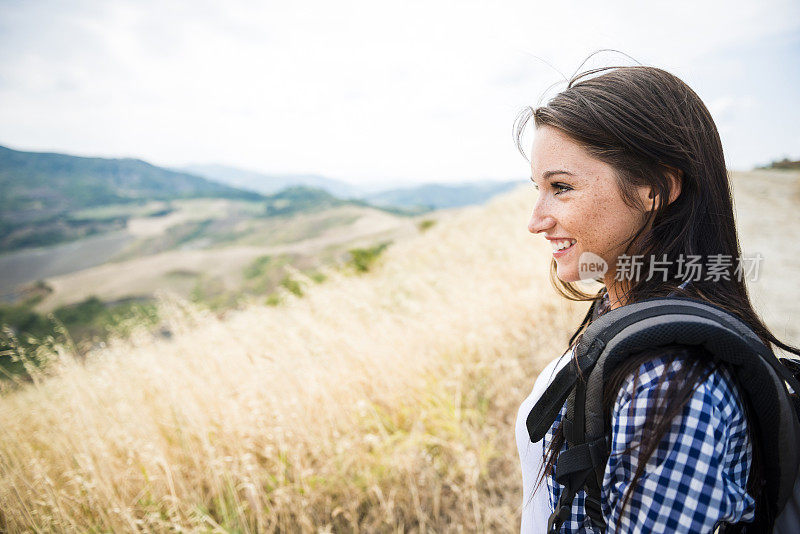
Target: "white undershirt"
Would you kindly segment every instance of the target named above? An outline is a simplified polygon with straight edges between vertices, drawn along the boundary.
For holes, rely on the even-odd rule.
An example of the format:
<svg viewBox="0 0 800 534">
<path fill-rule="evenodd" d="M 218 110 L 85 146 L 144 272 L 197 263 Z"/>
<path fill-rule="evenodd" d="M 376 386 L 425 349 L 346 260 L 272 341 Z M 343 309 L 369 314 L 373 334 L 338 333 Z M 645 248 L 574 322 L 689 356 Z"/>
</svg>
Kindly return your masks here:
<svg viewBox="0 0 800 534">
<path fill-rule="evenodd" d="M 543 459 L 543 447 L 542 440 L 532 444 L 530 440 L 526 424 L 527 417 L 533 407 L 560 369 L 568 363 L 573 353 L 568 350 L 566 354 L 552 360 L 538 376 L 530 394 L 522 403 L 519 409 L 516 421 L 515 432 L 521 466 L 523 482 L 522 514 L 521 523 L 521 534 L 545 534 L 547 529 L 547 522 L 552 511 L 549 501 L 547 485 L 545 481 L 540 484 L 530 502 L 531 494 L 533 492 Z"/>
</svg>

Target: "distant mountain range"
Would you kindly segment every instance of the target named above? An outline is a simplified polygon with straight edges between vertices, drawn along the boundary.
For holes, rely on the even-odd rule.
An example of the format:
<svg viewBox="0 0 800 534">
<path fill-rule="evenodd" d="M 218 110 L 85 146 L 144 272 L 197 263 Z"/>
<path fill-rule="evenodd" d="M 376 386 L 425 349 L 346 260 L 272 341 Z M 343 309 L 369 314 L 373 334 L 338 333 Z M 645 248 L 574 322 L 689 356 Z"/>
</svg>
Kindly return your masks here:
<svg viewBox="0 0 800 534">
<path fill-rule="evenodd" d="M 379 206 L 427 207 L 431 209 L 450 208 L 483 203 L 491 197 L 520 185 L 519 181 L 498 182 L 492 181 L 477 182 L 456 184 L 426 184 L 410 188 L 394 189 L 366 195 L 362 199 L 372 204 Z"/>
<path fill-rule="evenodd" d="M 158 167 L 137 159 L 115 159 L 82 157 L 56 153 L 18 151 L 0 146 L 0 250 L 52 244 L 89 235 L 124 228 L 125 219 L 121 217 L 85 220 L 75 214 L 83 209 L 103 206 L 142 203 L 154 200 L 166 200 L 209 197 L 249 200 L 259 200 L 264 197 L 256 193 L 242 190 L 197 176 Z"/>
<path fill-rule="evenodd" d="M 487 180 L 476 182 L 419 184 L 406 187 L 397 187 L 398 183 L 390 184 L 353 184 L 315 174 L 286 174 L 272 175 L 221 165 L 210 164 L 184 166 L 180 170 L 193 173 L 232 186 L 266 194 L 270 194 L 290 186 L 304 186 L 320 188 L 339 198 L 359 199 L 377 206 L 432 209 L 449 208 L 482 203 L 493 196 L 519 185 L 519 181 L 500 182 Z"/>
<path fill-rule="evenodd" d="M 57 153 L 20 151 L 0 146 L 0 251 L 53 244 L 99 233 L 124 229 L 132 210 L 121 206 L 139 205 L 152 201 L 198 198 L 229 198 L 264 203 L 266 216 L 281 215 L 350 203 L 361 206 L 370 206 L 401 215 L 412 215 L 435 209 L 483 203 L 491 197 L 515 186 L 518 182 L 482 182 L 451 184 L 423 184 L 404 188 L 383 184 L 356 185 L 314 174 L 294 174 L 270 175 L 218 165 L 195 165 L 176 170 L 159 167 L 138 159 L 92 158 Z M 102 214 L 87 215 L 87 210 L 111 206 Z"/>
<path fill-rule="evenodd" d="M 143 200 L 166 200 L 180 198 L 217 197 L 257 200 L 262 195 L 239 189 L 190 174 L 161 168 L 137 159 L 116 159 L 81 157 L 57 153 L 29 152 L 14 150 L 0 146 L 0 216 L 7 219 L 13 214 L 16 221 L 21 217 L 25 220 L 47 218 L 55 214 L 101 205 L 124 203 Z"/>
<path fill-rule="evenodd" d="M 291 186 L 307 186 L 323 189 L 336 196 L 343 198 L 356 197 L 363 192 L 358 187 L 343 181 L 337 180 L 314 174 L 266 174 L 218 164 L 196 164 L 183 167 L 177 170 L 190 173 L 234 187 L 264 194 L 271 194 Z"/>
</svg>

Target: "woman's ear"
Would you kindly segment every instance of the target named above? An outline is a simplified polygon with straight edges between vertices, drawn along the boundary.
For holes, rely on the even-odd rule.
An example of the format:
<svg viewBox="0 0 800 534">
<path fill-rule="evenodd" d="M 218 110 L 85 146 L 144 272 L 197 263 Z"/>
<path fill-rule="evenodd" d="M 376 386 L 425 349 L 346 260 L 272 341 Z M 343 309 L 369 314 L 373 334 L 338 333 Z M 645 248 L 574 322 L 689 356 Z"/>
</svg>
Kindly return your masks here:
<svg viewBox="0 0 800 534">
<path fill-rule="evenodd" d="M 665 175 L 668 179 L 669 183 L 669 199 L 667 204 L 674 202 L 680 194 L 682 189 L 682 182 L 684 174 L 682 170 L 676 168 L 665 164 L 660 164 L 666 168 Z M 652 187 L 644 187 L 640 189 L 640 193 L 644 207 L 648 211 L 652 211 L 659 203 L 658 195 Z"/>
<path fill-rule="evenodd" d="M 675 201 L 680 194 L 682 189 L 682 185 L 684 174 L 682 170 L 665 164 L 661 164 L 668 169 L 667 170 L 666 175 L 670 182 L 670 193 L 668 203 L 669 204 Z"/>
</svg>

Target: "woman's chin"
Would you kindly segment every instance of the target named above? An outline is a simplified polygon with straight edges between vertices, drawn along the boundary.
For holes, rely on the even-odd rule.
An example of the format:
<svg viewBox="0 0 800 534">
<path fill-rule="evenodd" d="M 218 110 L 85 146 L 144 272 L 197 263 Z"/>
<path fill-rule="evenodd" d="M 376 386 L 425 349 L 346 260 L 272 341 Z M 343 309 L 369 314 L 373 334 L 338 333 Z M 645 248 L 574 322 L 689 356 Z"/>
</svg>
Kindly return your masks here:
<svg viewBox="0 0 800 534">
<path fill-rule="evenodd" d="M 580 281 L 580 276 L 576 269 L 565 269 L 557 268 L 556 273 L 557 277 L 563 282 L 568 283 L 572 283 Z"/>
</svg>

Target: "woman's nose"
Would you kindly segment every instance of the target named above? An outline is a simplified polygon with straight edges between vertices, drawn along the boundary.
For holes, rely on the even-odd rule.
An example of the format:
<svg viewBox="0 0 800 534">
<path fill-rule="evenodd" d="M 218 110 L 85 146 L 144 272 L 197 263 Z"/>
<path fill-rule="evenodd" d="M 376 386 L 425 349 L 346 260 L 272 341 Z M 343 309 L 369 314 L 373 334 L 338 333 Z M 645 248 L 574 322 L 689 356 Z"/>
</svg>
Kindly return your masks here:
<svg viewBox="0 0 800 534">
<path fill-rule="evenodd" d="M 554 219 L 546 210 L 540 198 L 534 207 L 528 226 L 528 230 L 532 233 L 539 233 L 545 231 L 553 226 L 555 221 Z"/>
</svg>

